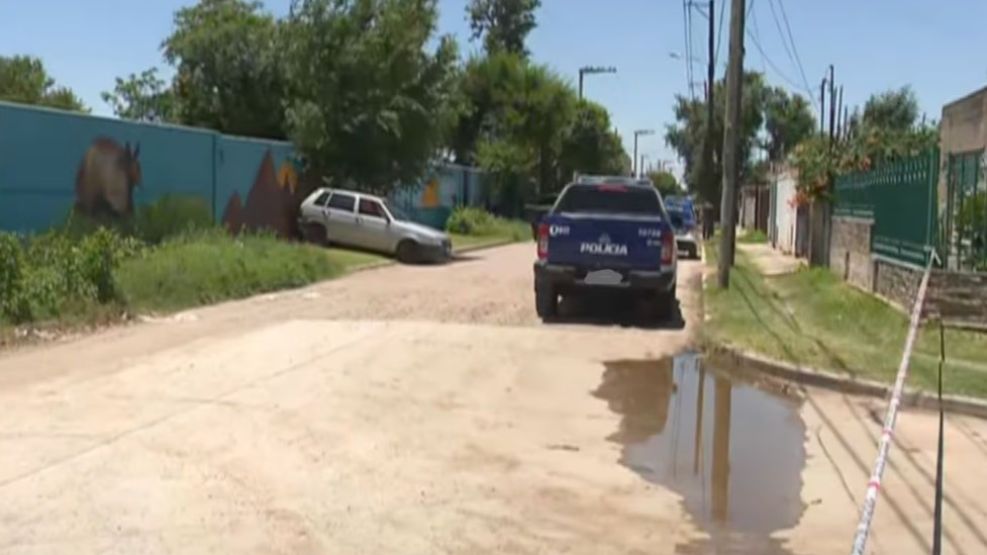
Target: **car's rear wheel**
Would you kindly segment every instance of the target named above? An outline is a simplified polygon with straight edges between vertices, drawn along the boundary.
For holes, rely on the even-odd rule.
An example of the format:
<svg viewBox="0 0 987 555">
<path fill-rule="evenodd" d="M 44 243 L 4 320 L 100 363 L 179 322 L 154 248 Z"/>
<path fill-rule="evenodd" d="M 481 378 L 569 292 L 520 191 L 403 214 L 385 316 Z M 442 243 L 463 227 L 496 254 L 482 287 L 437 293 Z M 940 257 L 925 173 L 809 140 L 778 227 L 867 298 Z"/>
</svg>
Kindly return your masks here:
<svg viewBox="0 0 987 555">
<path fill-rule="evenodd" d="M 559 296 L 557 290 L 552 285 L 538 285 L 535 291 L 536 311 L 539 317 L 543 319 L 548 319 L 553 318 L 557 315 L 558 309 L 558 302 Z"/>
<path fill-rule="evenodd" d="M 418 262 L 419 258 L 419 251 L 418 246 L 414 241 L 408 240 L 403 240 L 398 245 L 396 252 L 396 256 L 399 261 L 406 264 L 412 264 Z"/>
</svg>

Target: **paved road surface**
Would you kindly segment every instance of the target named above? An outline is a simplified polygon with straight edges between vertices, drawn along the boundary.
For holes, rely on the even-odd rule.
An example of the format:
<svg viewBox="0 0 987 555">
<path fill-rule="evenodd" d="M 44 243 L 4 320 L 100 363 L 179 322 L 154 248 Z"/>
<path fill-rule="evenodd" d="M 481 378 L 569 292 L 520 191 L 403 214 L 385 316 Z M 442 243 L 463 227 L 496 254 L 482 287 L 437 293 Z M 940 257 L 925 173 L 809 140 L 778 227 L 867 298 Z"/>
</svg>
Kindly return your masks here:
<svg viewBox="0 0 987 555">
<path fill-rule="evenodd" d="M 685 414 L 679 400 L 690 375 L 641 361 L 679 353 L 693 342 L 699 318 L 699 263 L 684 263 L 679 287 L 684 322 L 650 330 L 587 319 L 578 305 L 566 323 L 543 325 L 533 315 L 529 244 L 488 250 L 446 267 L 386 267 L 303 289 L 205 308 L 56 344 L 19 349 L 0 356 L 0 553 L 674 553 L 737 552 L 846 553 L 879 426 L 869 415 L 882 404 L 810 389 L 802 401 L 767 401 L 752 408 L 781 407 L 764 417 L 796 431 L 795 482 L 781 492 L 796 506 L 794 522 L 782 529 L 749 527 L 744 520 L 758 509 L 752 495 L 741 496 L 744 475 L 772 453 L 748 449 L 738 428 L 763 424 L 743 421 L 745 389 L 734 389 L 734 432 L 727 467 L 713 463 L 713 485 L 727 481 L 727 514 L 719 525 L 707 510 L 683 503 L 677 488 L 654 479 L 635 458 Z M 929 414 L 904 413 L 876 523 L 875 553 L 928 553 L 935 422 Z M 956 418 L 948 424 L 948 553 L 986 552 L 987 428 L 982 421 Z M 646 390 L 620 380 L 631 376 L 666 392 L 663 405 Z M 723 438 L 719 418 L 703 417 L 719 447 Z"/>
</svg>

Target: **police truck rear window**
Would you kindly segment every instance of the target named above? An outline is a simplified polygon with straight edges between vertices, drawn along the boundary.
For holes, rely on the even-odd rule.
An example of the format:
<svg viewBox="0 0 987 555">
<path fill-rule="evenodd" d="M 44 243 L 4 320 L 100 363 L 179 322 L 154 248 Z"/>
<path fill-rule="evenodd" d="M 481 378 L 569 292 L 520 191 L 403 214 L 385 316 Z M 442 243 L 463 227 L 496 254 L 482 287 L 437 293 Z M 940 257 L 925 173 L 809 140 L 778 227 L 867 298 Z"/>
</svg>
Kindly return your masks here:
<svg viewBox="0 0 987 555">
<path fill-rule="evenodd" d="M 631 187 L 620 185 L 607 185 L 575 185 L 570 187 L 561 198 L 556 208 L 555 212 L 572 213 L 597 213 L 650 215 L 661 216 L 662 212 L 658 197 L 655 191 L 640 187 Z"/>
</svg>

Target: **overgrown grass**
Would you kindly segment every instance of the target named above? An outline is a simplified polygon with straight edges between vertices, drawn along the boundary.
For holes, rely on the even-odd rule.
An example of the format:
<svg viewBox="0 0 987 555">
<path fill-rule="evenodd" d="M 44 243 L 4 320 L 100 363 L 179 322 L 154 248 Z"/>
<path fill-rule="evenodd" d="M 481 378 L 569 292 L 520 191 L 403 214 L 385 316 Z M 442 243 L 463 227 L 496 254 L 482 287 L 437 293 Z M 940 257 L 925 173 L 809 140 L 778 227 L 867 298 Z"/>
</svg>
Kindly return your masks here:
<svg viewBox="0 0 987 555">
<path fill-rule="evenodd" d="M 761 230 L 755 229 L 753 230 L 748 230 L 736 238 L 739 243 L 768 243 L 768 236 Z"/>
<path fill-rule="evenodd" d="M 139 311 L 166 311 L 242 297 L 274 290 L 301 286 L 345 272 L 346 262 L 339 263 L 318 247 L 287 242 L 272 235 L 242 235 L 234 238 L 221 229 L 190 233 L 172 238 L 139 256 L 124 261 L 116 272 L 117 280 L 125 305 Z"/>
<path fill-rule="evenodd" d="M 706 310 L 711 317 L 705 328 L 708 339 L 714 342 L 723 342 L 792 363 L 888 382 L 893 380 L 901 356 L 908 324 L 908 316 L 879 300 L 844 283 L 825 269 L 804 269 L 792 274 L 768 278 L 761 276 L 742 251 L 738 251 L 729 290 L 719 290 L 714 279 L 710 280 L 705 293 Z M 987 397 L 987 336 L 971 332 L 946 329 L 947 361 L 944 372 L 944 387 L 947 392 Z M 911 361 L 909 385 L 929 390 L 936 388 L 939 347 L 938 327 L 929 323 L 922 329 Z M 715 268 L 717 256 L 715 240 L 706 244 L 708 264 Z"/>
<path fill-rule="evenodd" d="M 455 242 L 457 237 L 461 247 L 497 242 L 520 241 L 530 239 L 531 235 L 531 229 L 529 224 L 520 220 L 512 220 L 499 217 L 479 208 L 471 207 L 462 207 L 456 209 L 447 221 L 446 228 Z"/>
</svg>

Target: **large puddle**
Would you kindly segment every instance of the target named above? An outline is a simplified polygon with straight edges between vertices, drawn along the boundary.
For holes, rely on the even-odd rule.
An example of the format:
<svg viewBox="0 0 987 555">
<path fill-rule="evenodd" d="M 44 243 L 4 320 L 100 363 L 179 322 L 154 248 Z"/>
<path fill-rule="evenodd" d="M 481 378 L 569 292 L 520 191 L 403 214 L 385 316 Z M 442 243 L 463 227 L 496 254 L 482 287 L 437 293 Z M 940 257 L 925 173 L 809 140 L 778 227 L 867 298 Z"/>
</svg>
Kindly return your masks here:
<svg viewBox="0 0 987 555">
<path fill-rule="evenodd" d="M 695 355 L 684 355 L 670 359 L 646 361 L 627 360 L 607 362 L 602 385 L 593 393 L 608 402 L 610 409 L 622 417 L 618 431 L 608 438 L 624 445 L 621 462 L 648 480 L 668 488 L 682 496 L 684 507 L 710 538 L 677 547 L 679 553 L 734 553 L 787 554 L 780 541 L 770 537 L 775 532 L 796 526 L 804 509 L 801 499 L 801 474 L 805 461 L 805 427 L 799 415 L 797 401 L 736 380 L 726 373 L 704 368 L 704 361 Z"/>
</svg>

